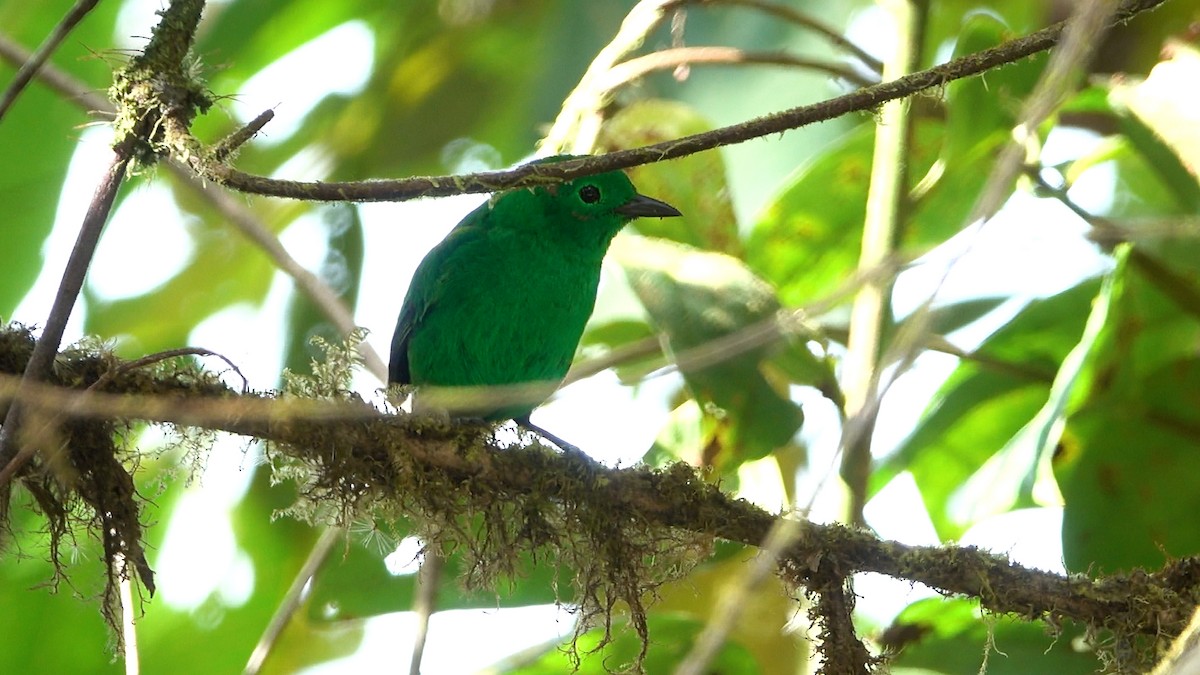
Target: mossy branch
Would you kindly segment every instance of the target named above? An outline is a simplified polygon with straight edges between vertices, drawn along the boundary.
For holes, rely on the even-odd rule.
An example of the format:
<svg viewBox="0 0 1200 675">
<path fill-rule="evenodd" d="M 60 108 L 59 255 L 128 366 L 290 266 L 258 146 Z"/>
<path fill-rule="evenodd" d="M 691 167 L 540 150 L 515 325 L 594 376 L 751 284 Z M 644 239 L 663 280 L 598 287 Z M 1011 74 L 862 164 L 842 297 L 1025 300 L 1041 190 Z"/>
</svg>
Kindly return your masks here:
<svg viewBox="0 0 1200 675">
<path fill-rule="evenodd" d="M 492 439 L 490 426 L 448 423 L 404 414 L 385 414 L 350 394 L 323 401 L 231 390 L 214 376 L 188 365 L 123 368 L 123 362 L 108 354 L 79 352 L 61 353 L 53 381 L 19 388 L 17 378 L 34 338 L 19 326 L 0 329 L 0 401 L 9 402 L 19 393 L 28 410 L 50 409 L 79 425 L 138 420 L 225 431 L 269 441 L 273 460 L 289 463 L 294 477 L 308 471 L 302 491 L 318 513 L 335 514 L 334 520 L 362 517 L 378 509 L 412 518 L 437 542 L 462 547 L 477 557 L 478 583 L 488 583 L 496 573 L 512 573 L 519 551 L 552 553 L 592 573 L 583 575 L 583 598 L 632 600 L 633 613 L 645 615 L 639 596 L 672 574 L 647 562 L 649 554 L 685 545 L 696 556 L 711 537 L 758 547 L 780 517 L 721 492 L 682 463 L 666 468 L 602 468 L 537 444 L 506 448 Z M 1200 556 L 1170 561 L 1163 570 L 1097 577 L 1065 576 L 1021 566 L 1002 556 L 972 547 L 904 545 L 843 525 L 802 522 L 800 536 L 778 556 L 780 572 L 794 586 L 825 591 L 864 571 L 923 583 L 944 593 L 976 598 L 988 610 L 1052 622 L 1069 619 L 1126 636 L 1169 637 L 1183 631 L 1200 596 Z M 111 443 L 74 449 L 69 457 L 113 452 Z M 17 477 L 25 482 L 49 469 L 32 465 Z M 105 392 L 81 391 L 106 376 Z M 473 516 L 487 523 L 483 530 L 463 524 Z M 89 436 L 72 434 L 71 443 L 86 443 Z"/>
</svg>

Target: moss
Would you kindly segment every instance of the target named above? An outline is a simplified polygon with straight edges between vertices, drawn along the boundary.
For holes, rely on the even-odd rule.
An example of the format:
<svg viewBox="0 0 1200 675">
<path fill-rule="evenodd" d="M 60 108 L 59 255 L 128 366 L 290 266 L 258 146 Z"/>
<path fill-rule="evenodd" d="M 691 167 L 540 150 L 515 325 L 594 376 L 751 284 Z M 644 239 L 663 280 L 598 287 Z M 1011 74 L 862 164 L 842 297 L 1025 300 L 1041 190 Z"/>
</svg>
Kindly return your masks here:
<svg viewBox="0 0 1200 675">
<path fill-rule="evenodd" d="M 141 166 L 150 166 L 163 156 L 187 157 L 199 153 L 199 145 L 188 131 L 194 116 L 210 109 L 214 99 L 199 75 L 199 63 L 189 52 L 204 3 L 198 0 L 170 3 L 146 48 L 114 75 L 109 95 L 119 111 L 113 125 L 116 132 L 114 146 L 128 152 Z"/>
</svg>

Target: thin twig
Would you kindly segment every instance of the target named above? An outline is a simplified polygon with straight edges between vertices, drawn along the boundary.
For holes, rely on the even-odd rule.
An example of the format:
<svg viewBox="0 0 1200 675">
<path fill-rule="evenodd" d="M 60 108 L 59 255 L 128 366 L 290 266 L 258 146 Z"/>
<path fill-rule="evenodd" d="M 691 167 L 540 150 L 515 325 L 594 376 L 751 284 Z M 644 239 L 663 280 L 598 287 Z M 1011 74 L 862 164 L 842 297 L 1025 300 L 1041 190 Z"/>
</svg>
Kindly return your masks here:
<svg viewBox="0 0 1200 675">
<path fill-rule="evenodd" d="M 51 65 L 44 65 L 36 73 L 36 79 L 91 112 L 96 112 L 109 116 L 115 115 L 116 111 L 108 99 L 93 90 L 87 88 L 80 82 L 68 74 Z M 0 33 L 0 58 L 14 65 L 27 62 L 31 57 L 31 52 L 15 42 L 6 35 Z"/>
<path fill-rule="evenodd" d="M 2 119 L 13 103 L 53 52 L 61 43 L 73 28 L 97 5 L 99 0 L 78 0 L 34 53 L 24 61 L 8 87 L 0 97 L 0 119 Z"/>
<path fill-rule="evenodd" d="M 298 573 L 292 582 L 251 654 L 243 673 L 247 675 L 254 675 L 260 672 L 267 657 L 304 599 L 304 592 L 311 580 L 328 557 L 335 544 L 345 533 L 344 527 L 329 526 L 321 534 Z"/>
<path fill-rule="evenodd" d="M 103 374 L 99 379 L 88 387 L 89 390 L 100 390 L 110 381 L 132 370 L 173 358 L 184 356 L 214 356 L 225 362 L 242 379 L 244 392 L 249 389 L 249 381 L 237 365 L 231 360 L 225 356 L 207 349 L 194 347 L 186 347 L 158 352 L 124 363 L 120 366 Z"/>
<path fill-rule="evenodd" d="M 224 161 L 232 153 L 256 134 L 274 117 L 274 110 L 268 109 L 214 146 L 212 151 L 215 161 Z"/>
<path fill-rule="evenodd" d="M 813 123 L 833 119 L 851 112 L 870 110 L 883 103 L 929 89 L 939 88 L 952 81 L 976 75 L 1003 64 L 1011 63 L 1056 45 L 1066 23 L 1059 23 L 1021 38 L 896 80 L 860 89 L 819 103 L 797 107 L 730 126 L 638 148 L 550 164 L 527 164 L 508 170 L 445 176 L 429 176 L 390 180 L 335 182 L 281 180 L 250 174 L 219 163 L 208 161 L 198 141 L 180 142 L 179 146 L 195 146 L 185 161 L 197 174 L 238 191 L 295 199 L 334 201 L 401 201 L 424 197 L 447 196 L 468 193 L 485 193 L 552 183 L 682 157 L 706 150 L 773 135 Z M 1168 0 L 1129 0 L 1107 24 L 1122 23 L 1140 13 L 1161 5 Z"/>
<path fill-rule="evenodd" d="M 684 65 L 774 65 L 819 71 L 846 80 L 859 86 L 868 86 L 877 83 L 844 65 L 825 60 L 802 57 L 782 52 L 748 52 L 735 47 L 717 46 L 672 47 L 623 62 L 613 67 L 596 86 L 603 95 L 655 71 L 674 69 Z"/>
<path fill-rule="evenodd" d="M 762 0 L 691 0 L 692 4 L 709 5 L 725 5 L 750 7 L 811 30 L 826 38 L 834 45 L 850 53 L 872 71 L 879 73 L 883 70 L 883 63 L 871 55 L 830 26 L 790 6 Z"/>
<path fill-rule="evenodd" d="M 597 85 L 615 65 L 639 48 L 649 34 L 662 24 L 671 8 L 679 4 L 680 0 L 641 0 L 626 16 L 613 39 L 594 58 L 576 86 L 565 99 L 558 115 L 546 136 L 539 145 L 542 154 L 553 154 L 568 151 L 574 154 L 586 154 L 591 151 L 599 131 L 599 121 L 594 119 L 599 97 L 596 93 Z"/>
<path fill-rule="evenodd" d="M 420 675 L 420 668 L 428 638 L 431 617 L 436 612 L 438 591 L 444 568 L 445 559 L 439 552 L 429 549 L 425 554 L 417 579 L 416 596 L 413 603 L 413 610 L 417 618 L 417 625 L 413 641 L 413 648 L 409 671 L 409 675 Z"/>
</svg>

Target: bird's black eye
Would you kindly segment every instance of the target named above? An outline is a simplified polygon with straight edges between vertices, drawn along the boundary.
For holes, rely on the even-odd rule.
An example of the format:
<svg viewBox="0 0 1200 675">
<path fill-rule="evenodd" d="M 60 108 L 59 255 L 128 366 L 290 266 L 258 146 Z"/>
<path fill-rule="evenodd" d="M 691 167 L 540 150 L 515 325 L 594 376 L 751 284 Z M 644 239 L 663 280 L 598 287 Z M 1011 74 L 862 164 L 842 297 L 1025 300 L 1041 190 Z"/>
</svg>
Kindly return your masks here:
<svg viewBox="0 0 1200 675">
<path fill-rule="evenodd" d="M 601 193 L 598 187 L 594 185 L 585 185 L 579 189 L 579 196 L 584 203 L 592 204 L 598 202 L 601 197 Z"/>
</svg>

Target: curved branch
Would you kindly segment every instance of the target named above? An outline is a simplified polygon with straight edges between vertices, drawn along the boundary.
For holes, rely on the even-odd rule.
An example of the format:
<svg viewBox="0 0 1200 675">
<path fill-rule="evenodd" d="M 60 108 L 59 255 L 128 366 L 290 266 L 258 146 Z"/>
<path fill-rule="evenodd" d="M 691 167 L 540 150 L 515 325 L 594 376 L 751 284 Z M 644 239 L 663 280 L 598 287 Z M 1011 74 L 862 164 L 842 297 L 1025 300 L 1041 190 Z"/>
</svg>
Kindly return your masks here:
<svg viewBox="0 0 1200 675">
<path fill-rule="evenodd" d="M 632 522 L 684 530 L 757 547 L 765 542 L 781 518 L 722 492 L 718 487 L 699 479 L 692 468 L 680 463 L 662 471 L 645 467 L 604 469 L 568 454 L 549 453 L 543 446 L 503 447 L 487 437 L 488 426 L 443 423 L 408 415 L 386 415 L 361 402 L 331 402 L 239 393 L 212 381 L 197 387 L 194 373 L 112 380 L 108 393 L 76 391 L 43 383 L 21 383 L 18 377 L 0 375 L 0 403 L 19 397 L 23 406 L 51 409 L 65 417 L 95 419 L 117 418 L 200 427 L 278 442 L 277 450 L 320 467 L 336 461 L 339 481 L 348 491 L 364 485 L 387 494 L 412 481 L 411 471 L 435 473 L 452 485 L 485 487 L 495 500 L 534 494 L 571 504 L 586 497 L 591 507 L 618 513 Z M 1190 600 L 1200 578 L 1200 557 L 1175 559 L 1159 572 L 1089 578 L 1079 575 L 1068 577 L 1019 565 L 1003 556 L 972 547 L 906 545 L 843 525 L 796 521 L 797 535 L 778 555 L 779 568 L 787 582 L 822 589 L 833 579 L 868 571 L 924 583 L 943 592 L 978 598 L 985 609 L 1032 619 L 1073 619 L 1099 628 L 1116 627 L 1157 635 L 1177 635 L 1185 628 L 1195 603 Z M 112 358 L 93 368 L 104 372 Z M 324 439 L 320 447 L 310 446 L 314 438 Z M 77 363 L 76 372 L 89 370 Z"/>
<path fill-rule="evenodd" d="M 697 4 L 706 5 L 721 4 L 725 5 L 750 7 L 797 25 L 814 31 L 827 39 L 835 46 L 847 51 L 858 59 L 868 68 L 877 73 L 882 71 L 883 63 L 852 42 L 830 26 L 790 6 L 759 0 L 691 0 Z"/>
<path fill-rule="evenodd" d="M 490 192 L 560 182 L 584 176 L 659 162 L 771 135 L 858 111 L 871 110 L 880 104 L 984 72 L 996 66 L 1011 63 L 1054 46 L 1060 38 L 1065 24 L 1059 23 L 1018 39 L 929 69 L 814 104 L 797 107 L 729 126 L 644 147 L 549 164 L 523 165 L 510 170 L 481 172 L 461 175 L 416 177 L 394 180 L 336 182 L 279 180 L 251 174 L 211 161 L 194 137 L 178 145 L 190 145 L 189 155 L 181 158 L 203 177 L 239 191 L 286 198 L 331 201 L 402 201 L 416 198 Z M 1122 23 L 1140 13 L 1161 5 L 1168 0 L 1129 0 L 1112 18 L 1111 23 Z"/>
<path fill-rule="evenodd" d="M 776 65 L 815 70 L 849 81 L 861 87 L 870 86 L 878 81 L 869 79 L 845 65 L 825 60 L 801 57 L 782 52 L 748 52 L 735 47 L 715 46 L 698 46 L 673 48 L 655 52 L 620 63 L 608 71 L 597 87 L 604 94 L 657 70 L 673 69 L 683 65 Z"/>
</svg>

